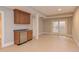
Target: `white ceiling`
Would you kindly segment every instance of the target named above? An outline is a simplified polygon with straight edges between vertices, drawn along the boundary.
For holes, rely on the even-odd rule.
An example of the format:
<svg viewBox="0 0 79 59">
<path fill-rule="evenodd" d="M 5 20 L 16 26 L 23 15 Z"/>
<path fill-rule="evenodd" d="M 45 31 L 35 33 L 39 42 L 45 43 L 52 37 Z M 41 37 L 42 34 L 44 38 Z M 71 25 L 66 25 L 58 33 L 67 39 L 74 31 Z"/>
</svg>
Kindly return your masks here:
<svg viewBox="0 0 79 59">
<path fill-rule="evenodd" d="M 30 6 L 25 7 L 27 6 L 7 6 L 10 8 L 15 9 L 15 8 L 20 9 L 27 12 L 27 7 L 28 7 L 29 7 L 34 10 L 39 12 L 46 16 L 50 16 L 55 15 L 66 13 L 70 13 L 74 12 L 74 11 L 76 7 L 74 6 Z M 58 11 L 58 9 L 62 9 L 62 11 Z"/>
<path fill-rule="evenodd" d="M 48 16 L 60 14 L 65 13 L 70 13 L 74 12 L 74 11 L 76 7 L 72 6 L 33 6 L 31 7 L 38 11 L 42 13 L 43 14 L 47 15 Z M 62 11 L 58 11 L 58 9 L 62 9 Z"/>
</svg>

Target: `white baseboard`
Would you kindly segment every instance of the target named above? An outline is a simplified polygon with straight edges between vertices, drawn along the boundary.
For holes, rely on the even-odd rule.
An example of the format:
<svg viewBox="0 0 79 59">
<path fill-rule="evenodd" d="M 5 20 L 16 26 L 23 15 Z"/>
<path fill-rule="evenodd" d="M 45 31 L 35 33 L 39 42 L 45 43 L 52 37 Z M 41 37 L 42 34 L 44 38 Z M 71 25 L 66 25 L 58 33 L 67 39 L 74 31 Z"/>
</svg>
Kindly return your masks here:
<svg viewBox="0 0 79 59">
<path fill-rule="evenodd" d="M 46 34 L 51 35 L 49 34 L 56 35 L 67 36 L 72 38 L 72 35 L 66 34 L 62 34 L 50 32 L 43 32 L 38 35 L 44 34 Z"/>
<path fill-rule="evenodd" d="M 38 34 L 41 35 L 45 33 L 43 32 L 41 33 Z"/>
<path fill-rule="evenodd" d="M 8 47 L 9 46 L 14 45 L 14 42 L 12 42 L 4 44 L 2 48 Z"/>
</svg>

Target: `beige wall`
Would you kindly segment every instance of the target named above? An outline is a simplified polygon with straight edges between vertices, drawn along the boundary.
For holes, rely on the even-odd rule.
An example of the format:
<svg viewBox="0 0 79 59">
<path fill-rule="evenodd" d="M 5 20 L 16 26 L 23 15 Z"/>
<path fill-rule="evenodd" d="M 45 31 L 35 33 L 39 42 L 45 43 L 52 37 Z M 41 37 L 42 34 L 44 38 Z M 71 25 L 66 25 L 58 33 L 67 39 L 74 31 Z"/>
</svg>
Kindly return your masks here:
<svg viewBox="0 0 79 59">
<path fill-rule="evenodd" d="M 38 39 L 39 37 L 39 15 L 37 14 L 32 16 L 33 24 L 33 37 L 34 39 Z"/>
<path fill-rule="evenodd" d="M 39 35 L 42 34 L 43 34 L 44 25 L 43 27 L 44 23 L 44 22 L 43 18 L 40 17 L 39 20 Z"/>
<path fill-rule="evenodd" d="M 1 13 L 0 16 L 0 40 L 2 37 L 2 24 Z"/>
<path fill-rule="evenodd" d="M 71 35 L 72 35 L 72 25 L 73 17 L 69 19 L 68 18 L 67 25 L 67 33 Z"/>
<path fill-rule="evenodd" d="M 4 13 L 0 15 L 3 15 L 2 23 L 3 33 L 1 33 L 5 35 L 3 35 L 2 46 L 5 47 L 11 45 L 14 43 L 14 39 L 13 30 L 13 24 L 14 20 L 13 22 L 14 17 L 13 14 L 14 16 L 13 11 L 14 10 L 4 7 L 0 7 L 0 11 L 2 11 Z"/>
<path fill-rule="evenodd" d="M 48 33 L 52 32 L 51 28 L 52 30 L 52 24 L 51 23 L 52 21 L 48 19 L 49 20 L 44 20 L 44 32 L 50 32 Z"/>
<path fill-rule="evenodd" d="M 44 22 L 44 29 L 43 29 L 45 33 L 55 33 L 52 31 L 53 27 L 52 25 L 54 24 L 51 24 L 55 21 L 62 21 L 64 20 L 66 23 L 66 28 L 65 26 L 66 30 L 64 31 L 68 32 L 66 34 L 72 35 L 72 17 L 68 17 L 70 18 L 57 18 L 53 19 L 55 18 L 49 19 L 45 19 Z M 59 19 L 60 20 L 58 20 L 58 19 Z"/>
<path fill-rule="evenodd" d="M 3 29 L 3 33 L 4 35 L 3 36 L 5 37 L 3 38 L 4 39 L 2 44 L 3 44 L 3 47 L 7 47 L 7 46 L 12 45 L 14 44 L 14 31 L 15 29 L 27 29 L 27 28 L 32 29 L 33 28 L 33 30 L 34 32 L 33 33 L 35 33 L 36 36 L 36 32 L 38 31 L 38 29 L 35 29 L 36 25 L 35 25 L 32 27 L 32 25 L 35 23 L 36 24 L 38 25 L 37 22 L 36 23 L 35 22 L 33 22 L 33 18 L 31 18 L 31 24 L 30 25 L 17 25 L 16 24 L 14 25 L 14 12 L 13 12 L 13 9 L 5 7 L 2 6 L 0 7 L 0 11 L 2 11 L 4 15 L 3 15 L 3 19 L 2 22 L 3 22 L 3 27 L 4 29 Z M 42 14 L 39 13 L 39 12 L 37 12 L 30 8 L 28 7 L 24 8 L 23 10 L 27 10 L 27 12 L 30 12 L 32 15 L 35 15 L 35 14 L 41 16 L 41 15 L 43 16 Z M 38 19 L 38 16 L 36 16 L 35 20 L 37 20 Z M 22 9 L 22 8 L 19 8 L 19 9 Z M 17 8 L 18 8 L 18 7 Z M 34 28 L 33 28 L 34 27 Z M 36 31 L 35 31 L 36 30 Z M 34 35 L 33 36 L 34 36 Z"/>
<path fill-rule="evenodd" d="M 2 47 L 5 47 L 13 44 L 14 43 L 14 39 L 13 35 L 14 37 L 13 32 L 13 24 L 14 20 L 13 22 L 14 17 L 13 14 L 13 10 L 2 6 L 1 5 L 0 10 L 2 17 L 2 30 L 3 28 L 2 33 L 3 37 L 2 35 L 3 39 L 2 37 Z"/>
<path fill-rule="evenodd" d="M 73 38 L 78 45 L 79 47 L 79 8 L 77 8 L 73 16 L 73 31 L 72 29 L 73 34 Z"/>
</svg>

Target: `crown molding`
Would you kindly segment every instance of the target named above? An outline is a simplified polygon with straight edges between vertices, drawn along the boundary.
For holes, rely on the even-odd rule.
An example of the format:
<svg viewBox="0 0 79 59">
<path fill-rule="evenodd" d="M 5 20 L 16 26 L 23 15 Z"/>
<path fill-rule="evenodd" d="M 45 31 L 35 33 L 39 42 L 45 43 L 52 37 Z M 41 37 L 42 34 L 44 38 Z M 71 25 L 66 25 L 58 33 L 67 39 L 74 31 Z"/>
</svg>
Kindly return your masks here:
<svg viewBox="0 0 79 59">
<path fill-rule="evenodd" d="M 66 13 L 62 14 L 59 14 L 47 17 L 43 18 L 45 19 L 54 18 L 58 18 L 69 17 L 73 17 L 73 13 Z"/>
</svg>

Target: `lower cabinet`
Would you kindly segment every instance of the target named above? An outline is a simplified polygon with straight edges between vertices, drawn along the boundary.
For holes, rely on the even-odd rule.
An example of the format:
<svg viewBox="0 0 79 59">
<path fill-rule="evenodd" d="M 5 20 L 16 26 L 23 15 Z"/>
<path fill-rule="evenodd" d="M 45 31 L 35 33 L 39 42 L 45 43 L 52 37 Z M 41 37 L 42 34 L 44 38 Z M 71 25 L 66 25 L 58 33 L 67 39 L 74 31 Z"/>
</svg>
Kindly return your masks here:
<svg viewBox="0 0 79 59">
<path fill-rule="evenodd" d="M 28 31 L 27 32 L 27 40 L 32 40 L 32 30 Z"/>
<path fill-rule="evenodd" d="M 16 44 L 20 44 L 20 32 L 14 31 L 14 43 Z"/>
<path fill-rule="evenodd" d="M 26 31 L 21 31 L 15 30 L 14 33 L 14 43 L 18 45 L 19 45 L 26 42 L 30 40 L 32 40 L 32 30 Z"/>
</svg>

